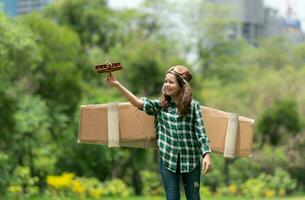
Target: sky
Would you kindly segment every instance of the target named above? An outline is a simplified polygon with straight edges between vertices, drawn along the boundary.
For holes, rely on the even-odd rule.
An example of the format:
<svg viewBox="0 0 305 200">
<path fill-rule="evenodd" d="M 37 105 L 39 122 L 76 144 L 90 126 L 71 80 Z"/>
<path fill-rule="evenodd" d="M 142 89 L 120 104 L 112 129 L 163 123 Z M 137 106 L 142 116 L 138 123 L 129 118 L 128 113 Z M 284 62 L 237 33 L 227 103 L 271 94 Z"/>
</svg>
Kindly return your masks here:
<svg viewBox="0 0 305 200">
<path fill-rule="evenodd" d="M 305 1 L 303 0 L 264 0 L 264 4 L 270 7 L 276 8 L 279 12 L 281 15 L 285 15 L 287 10 L 287 2 L 290 2 L 292 9 L 301 19 L 303 17 L 304 20 L 305 16 Z"/>
<path fill-rule="evenodd" d="M 286 16 L 287 8 L 287 2 L 291 2 L 290 3 L 292 10 L 296 15 L 298 19 L 300 19 L 303 25 L 303 29 L 304 31 L 305 21 L 305 1 L 303 0 L 264 0 L 264 4 L 269 7 L 276 8 L 281 16 Z"/>
<path fill-rule="evenodd" d="M 277 9 L 278 11 L 279 16 L 286 16 L 287 6 L 287 2 L 290 2 L 291 7 L 293 12 L 294 12 L 296 17 L 301 21 L 302 25 L 302 30 L 305 31 L 305 0 L 264 0 L 264 4 L 265 6 Z M 118 8 L 131 8 L 136 7 L 143 1 L 141 0 L 109 0 L 109 3 L 111 7 Z"/>
</svg>

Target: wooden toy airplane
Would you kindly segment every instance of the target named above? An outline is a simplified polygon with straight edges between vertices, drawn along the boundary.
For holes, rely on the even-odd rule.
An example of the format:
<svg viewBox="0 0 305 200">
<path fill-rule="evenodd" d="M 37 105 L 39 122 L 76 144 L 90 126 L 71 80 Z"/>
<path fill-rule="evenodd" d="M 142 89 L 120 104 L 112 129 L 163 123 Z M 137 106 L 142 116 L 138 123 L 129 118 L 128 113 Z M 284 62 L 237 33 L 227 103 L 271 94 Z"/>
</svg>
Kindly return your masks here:
<svg viewBox="0 0 305 200">
<path fill-rule="evenodd" d="M 122 69 L 122 66 L 120 62 L 117 62 L 113 63 L 99 64 L 95 66 L 95 69 L 97 73 L 107 73 L 120 70 Z"/>
</svg>

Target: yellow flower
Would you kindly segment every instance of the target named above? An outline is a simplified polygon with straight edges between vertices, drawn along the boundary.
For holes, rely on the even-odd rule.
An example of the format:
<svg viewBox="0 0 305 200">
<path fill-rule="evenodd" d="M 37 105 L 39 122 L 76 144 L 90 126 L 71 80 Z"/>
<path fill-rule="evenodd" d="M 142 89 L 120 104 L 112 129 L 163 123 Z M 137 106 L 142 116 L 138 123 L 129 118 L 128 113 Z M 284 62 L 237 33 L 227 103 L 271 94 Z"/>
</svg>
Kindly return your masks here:
<svg viewBox="0 0 305 200">
<path fill-rule="evenodd" d="M 71 185 L 71 182 L 75 175 L 72 173 L 65 173 L 60 176 L 47 176 L 47 184 L 50 186 L 56 188 L 54 189 L 67 188 Z"/>
<path fill-rule="evenodd" d="M 265 197 L 268 198 L 273 198 L 275 196 L 275 192 L 272 190 L 267 190 L 265 193 Z"/>
<path fill-rule="evenodd" d="M 62 178 L 69 182 L 70 184 L 71 180 L 75 177 L 75 174 L 71 173 L 63 173 L 62 176 Z"/>
<path fill-rule="evenodd" d="M 81 194 L 83 194 L 85 192 L 85 188 L 83 184 L 82 184 L 80 180 L 73 180 L 71 184 L 71 190 L 76 193 Z"/>
<path fill-rule="evenodd" d="M 16 185 L 13 185 L 9 186 L 7 190 L 12 193 L 22 193 L 22 189 L 21 186 Z"/>
<path fill-rule="evenodd" d="M 93 188 L 95 189 L 91 189 L 90 192 L 91 197 L 95 198 L 96 199 L 100 198 L 104 193 L 104 190 L 101 188 Z"/>
<path fill-rule="evenodd" d="M 235 193 L 236 195 L 237 189 L 236 185 L 231 185 L 228 187 L 228 191 L 229 193 L 234 195 Z"/>
<path fill-rule="evenodd" d="M 285 197 L 286 193 L 285 189 L 280 189 L 278 192 L 279 196 L 283 197 L 284 195 Z"/>
</svg>

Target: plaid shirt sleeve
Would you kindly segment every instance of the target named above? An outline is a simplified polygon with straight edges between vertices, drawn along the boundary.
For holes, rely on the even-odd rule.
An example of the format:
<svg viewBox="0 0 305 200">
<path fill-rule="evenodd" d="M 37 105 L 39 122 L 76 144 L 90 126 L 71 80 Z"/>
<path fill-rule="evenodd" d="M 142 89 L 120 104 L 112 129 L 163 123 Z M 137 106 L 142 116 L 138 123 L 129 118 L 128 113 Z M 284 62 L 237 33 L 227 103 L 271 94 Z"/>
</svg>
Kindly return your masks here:
<svg viewBox="0 0 305 200">
<path fill-rule="evenodd" d="M 201 152 L 203 156 L 206 153 L 211 152 L 211 151 L 208 138 L 206 134 L 206 131 L 202 116 L 201 111 L 200 105 L 199 102 L 195 101 L 194 118 L 195 133 L 201 146 Z"/>
<path fill-rule="evenodd" d="M 149 99 L 145 97 L 141 97 L 141 100 L 145 101 L 144 102 L 143 109 L 141 109 L 149 115 L 153 115 L 156 116 L 160 110 L 161 108 L 160 103 L 158 99 L 152 100 Z"/>
</svg>

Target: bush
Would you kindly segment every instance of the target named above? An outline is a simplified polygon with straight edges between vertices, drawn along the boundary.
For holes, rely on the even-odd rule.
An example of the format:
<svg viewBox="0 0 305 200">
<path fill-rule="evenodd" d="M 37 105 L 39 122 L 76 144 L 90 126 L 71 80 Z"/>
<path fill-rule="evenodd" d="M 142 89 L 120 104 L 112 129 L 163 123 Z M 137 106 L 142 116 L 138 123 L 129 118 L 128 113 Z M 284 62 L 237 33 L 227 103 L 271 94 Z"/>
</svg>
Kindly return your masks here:
<svg viewBox="0 0 305 200">
<path fill-rule="evenodd" d="M 282 196 L 283 196 L 287 193 L 289 193 L 293 192 L 297 185 L 297 184 L 296 180 L 292 179 L 287 171 L 286 171 L 281 168 L 276 168 L 276 169 L 273 176 L 267 175 L 261 175 L 271 189 L 275 190 L 277 195 Z"/>
<path fill-rule="evenodd" d="M 258 178 L 251 178 L 247 180 L 241 187 L 242 194 L 247 197 L 254 198 L 256 198 L 264 196 L 264 193 L 266 190 L 267 189 L 266 184 L 264 181 Z"/>
<path fill-rule="evenodd" d="M 275 171 L 274 175 L 271 175 L 263 173 L 256 178 L 251 178 L 246 181 L 241 187 L 242 194 L 248 197 L 254 198 L 261 197 L 265 197 L 270 198 L 276 196 L 283 196 L 293 191 L 296 187 L 296 180 L 292 179 L 291 178 L 289 174 L 284 170 L 278 167 Z"/>
<path fill-rule="evenodd" d="M 236 186 L 238 185 L 232 184 L 228 186 L 226 186 L 218 187 L 217 189 L 217 193 L 215 193 L 219 196 L 237 196 L 239 193 L 239 188 Z"/>
<path fill-rule="evenodd" d="M 104 187 L 106 192 L 105 192 L 107 196 L 111 196 L 128 197 L 131 193 L 131 188 L 128 188 L 126 184 L 120 179 L 113 179 L 113 180 L 105 182 Z"/>
<path fill-rule="evenodd" d="M 210 187 L 201 186 L 200 189 L 200 196 L 204 199 L 208 198 L 212 196 L 212 193 L 210 189 L 208 188 Z"/>
<path fill-rule="evenodd" d="M 202 180 L 203 184 L 209 186 L 213 192 L 215 192 L 218 186 L 222 185 L 225 181 L 225 177 L 223 173 L 224 164 L 224 160 L 222 155 L 216 154 L 212 154 L 211 157 L 212 155 L 211 159 L 213 163 L 213 166 L 215 166 L 212 171 L 207 174 L 209 175 L 204 176 Z"/>
<path fill-rule="evenodd" d="M 257 132 L 262 135 L 262 143 L 268 142 L 272 145 L 277 145 L 286 141 L 285 139 L 290 136 L 290 134 L 294 135 L 300 131 L 302 127 L 301 120 L 298 111 L 297 106 L 297 102 L 292 99 L 287 98 L 275 101 L 270 108 L 267 108 L 262 115 L 258 120 L 257 125 Z"/>
<path fill-rule="evenodd" d="M 31 197 L 39 193 L 39 187 L 36 185 L 38 181 L 38 177 L 32 177 L 29 167 L 25 166 L 19 166 L 14 169 L 11 179 L 11 180 L 7 189 L 9 196 L 14 197 L 27 197 L 25 198 Z"/>
<path fill-rule="evenodd" d="M 158 173 L 146 170 L 144 170 L 140 172 L 141 178 L 143 185 L 143 194 L 146 195 L 163 195 L 164 193 L 164 192 L 160 178 L 160 176 Z"/>
<path fill-rule="evenodd" d="M 0 195 L 5 192 L 5 188 L 6 188 L 9 182 L 9 171 L 11 167 L 8 161 L 8 155 L 0 152 L 0 183 Z"/>
<path fill-rule="evenodd" d="M 46 180 L 48 187 L 46 194 L 50 196 L 72 196 L 91 197 L 96 199 L 100 198 L 104 196 L 111 196 L 128 197 L 131 193 L 131 188 L 128 188 L 122 180 L 118 179 L 114 179 L 110 181 L 107 181 L 103 183 L 98 180 L 99 179 L 93 178 L 77 177 L 72 173 L 63 173 L 62 175 L 56 176 L 47 176 Z"/>
</svg>

